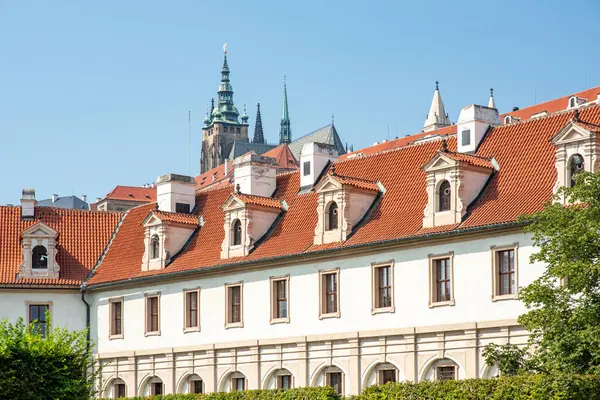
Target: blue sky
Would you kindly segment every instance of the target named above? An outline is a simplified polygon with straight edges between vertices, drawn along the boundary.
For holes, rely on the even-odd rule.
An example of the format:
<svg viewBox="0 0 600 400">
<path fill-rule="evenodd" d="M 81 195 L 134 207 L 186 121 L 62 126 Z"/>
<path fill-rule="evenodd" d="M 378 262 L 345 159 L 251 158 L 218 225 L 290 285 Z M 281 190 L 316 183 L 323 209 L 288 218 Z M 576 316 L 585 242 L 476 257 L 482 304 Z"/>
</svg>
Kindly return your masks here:
<svg viewBox="0 0 600 400">
<path fill-rule="evenodd" d="M 138 185 L 152 182 L 160 173 L 188 173 L 188 111 L 192 112 L 191 174 L 198 174 L 202 121 L 207 103 L 215 96 L 220 76 L 223 42 L 228 42 L 228 56 L 235 102 L 240 110 L 247 103 L 252 135 L 256 106 L 260 102 L 267 141 L 278 140 L 283 78 L 287 74 L 289 100 L 293 137 L 299 137 L 331 122 L 332 113 L 341 138 L 359 149 L 388 136 L 402 136 L 420 131 L 431 100 L 435 80 L 439 80 L 442 95 L 451 120 L 456 121 L 460 108 L 471 103 L 486 104 L 490 87 L 494 88 L 500 112 L 522 107 L 600 85 L 600 55 L 597 38 L 600 3 L 594 0 L 571 2 L 557 0 L 535 1 L 239 1 L 34 1 L 0 0 L 0 174 L 2 181 L 0 204 L 18 203 L 22 187 L 36 187 L 38 200 L 56 194 L 102 197 L 117 184 Z"/>
</svg>

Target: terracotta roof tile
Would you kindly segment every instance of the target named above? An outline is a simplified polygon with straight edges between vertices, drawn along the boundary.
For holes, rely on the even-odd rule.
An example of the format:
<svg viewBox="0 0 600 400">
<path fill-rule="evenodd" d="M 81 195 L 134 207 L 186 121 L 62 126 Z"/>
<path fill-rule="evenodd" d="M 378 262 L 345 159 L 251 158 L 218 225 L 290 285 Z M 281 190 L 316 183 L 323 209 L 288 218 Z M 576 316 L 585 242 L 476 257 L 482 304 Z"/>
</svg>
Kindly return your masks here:
<svg viewBox="0 0 600 400">
<path fill-rule="evenodd" d="M 334 179 L 343 185 L 347 185 L 359 188 L 368 190 L 379 191 L 380 189 L 376 182 L 371 181 L 363 179 L 352 177 L 339 175 L 335 175 L 329 176 Z"/>
<path fill-rule="evenodd" d="M 272 208 L 283 209 L 282 204 L 280 200 L 269 197 L 265 197 L 261 196 L 238 193 L 233 193 L 233 197 L 234 196 L 242 201 L 247 204 L 250 204 Z"/>
<path fill-rule="evenodd" d="M 152 187 L 148 188 L 131 186 L 123 186 L 119 185 L 114 188 L 111 192 L 106 195 L 105 199 L 120 200 L 125 200 L 141 202 L 156 202 L 156 187 Z"/>
<path fill-rule="evenodd" d="M 158 217 L 162 221 L 172 222 L 184 224 L 195 225 L 199 225 L 199 220 L 197 215 L 181 213 L 170 212 L 158 211 L 155 210 L 150 212 Z"/>
<path fill-rule="evenodd" d="M 20 218 L 22 208 L 11 206 L 0 206 L 0 284 L 40 284 L 79 285 L 94 267 L 107 245 L 121 217 L 121 213 L 82 210 L 62 209 L 51 207 L 35 207 L 35 218 L 31 220 L 24 220 Z M 21 238 L 24 231 L 38 222 L 42 222 L 58 232 L 57 240 L 57 248 L 58 252 L 56 260 L 60 267 L 59 279 L 47 279 L 41 278 L 16 280 L 16 275 L 22 262 Z"/>
<path fill-rule="evenodd" d="M 443 154 L 448 157 L 454 160 L 464 162 L 471 165 L 481 167 L 487 168 L 494 169 L 494 167 L 490 160 L 486 158 L 472 155 L 454 152 L 444 152 Z"/>
<path fill-rule="evenodd" d="M 313 192 L 299 195 L 300 175 L 298 171 L 277 175 L 277 191 L 272 197 L 278 201 L 285 200 L 289 207 L 278 219 L 268 237 L 264 238 L 248 256 L 223 260 L 219 257 L 224 236 L 224 214 L 221 207 L 232 191 L 232 186 L 196 193 L 196 215 L 201 215 L 206 223 L 190 240 L 185 250 L 163 271 L 142 272 L 140 267 L 143 253 L 143 227 L 139 224 L 153 206 L 141 206 L 128 212 L 103 262 L 89 282 L 95 284 L 144 276 L 185 271 L 291 255 L 301 255 L 316 251 L 330 251 L 344 247 L 453 231 L 457 232 L 469 228 L 515 222 L 519 215 L 540 210 L 551 197 L 556 178 L 555 151 L 550 140 L 572 117 L 573 112 L 563 112 L 520 123 L 501 126 L 490 129 L 471 162 L 494 158 L 501 169 L 493 174 L 476 201 L 468 206 L 466 217 L 461 224 L 434 228 L 422 229 L 423 211 L 427 202 L 426 175 L 422 168 L 441 148 L 442 140 L 432 140 L 336 162 L 336 174 L 372 182 L 380 182 L 386 189 L 369 213 L 369 217 L 358 226 L 347 241 L 323 246 L 313 246 L 314 232 L 317 221 L 317 207 L 318 195 Z M 580 120 L 590 124 L 600 124 L 600 106 L 590 106 L 580 109 Z M 446 140 L 449 152 L 456 152 L 456 136 L 452 135 Z"/>
</svg>

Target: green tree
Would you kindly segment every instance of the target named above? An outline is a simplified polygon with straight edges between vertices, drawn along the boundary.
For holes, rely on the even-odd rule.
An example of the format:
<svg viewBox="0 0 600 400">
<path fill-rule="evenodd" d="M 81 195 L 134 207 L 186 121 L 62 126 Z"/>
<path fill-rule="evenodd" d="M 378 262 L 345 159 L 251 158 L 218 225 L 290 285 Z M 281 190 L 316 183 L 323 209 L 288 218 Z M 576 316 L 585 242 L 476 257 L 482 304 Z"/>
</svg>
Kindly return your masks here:
<svg viewBox="0 0 600 400">
<path fill-rule="evenodd" d="M 582 173 L 575 176 L 576 184 L 571 188 L 561 188 L 556 199 L 561 195 L 568 200 L 568 207 L 556 202 L 547 204 L 543 210 L 535 214 L 524 216 L 520 220 L 526 224 L 525 231 L 531 233 L 533 242 L 538 251 L 531 256 L 531 262 L 541 262 L 547 266 L 541 277 L 519 291 L 519 296 L 529 311 L 519 317 L 518 322 L 530 332 L 526 359 L 521 362 L 519 369 L 537 372 L 600 373 L 600 174 Z"/>
<path fill-rule="evenodd" d="M 27 326 L 21 317 L 14 325 L 6 319 L 0 321 L 0 397 L 8 399 L 35 400 L 45 399 L 52 400 L 89 400 L 95 393 L 94 389 L 98 371 L 92 373 L 93 358 L 86 337 L 87 331 L 70 331 L 64 328 L 51 328 L 51 321 L 48 315 L 48 328 L 45 334 L 33 324 Z"/>
</svg>

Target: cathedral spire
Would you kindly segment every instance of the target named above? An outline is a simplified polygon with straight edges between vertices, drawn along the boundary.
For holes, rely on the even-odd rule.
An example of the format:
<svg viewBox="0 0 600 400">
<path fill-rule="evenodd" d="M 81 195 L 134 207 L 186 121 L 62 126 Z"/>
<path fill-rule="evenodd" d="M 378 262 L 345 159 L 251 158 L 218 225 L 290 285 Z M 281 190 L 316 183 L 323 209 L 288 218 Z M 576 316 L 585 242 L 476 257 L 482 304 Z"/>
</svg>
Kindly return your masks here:
<svg viewBox="0 0 600 400">
<path fill-rule="evenodd" d="M 265 144 L 263 129 L 262 125 L 262 121 L 260 109 L 260 103 L 257 104 L 257 109 L 255 127 L 254 134 L 252 142 L 255 143 L 260 143 Z"/>
<path fill-rule="evenodd" d="M 430 109 L 424 124 L 423 131 L 426 132 L 452 125 L 446 113 L 439 89 L 439 81 L 436 81 L 436 87 L 434 93 L 433 99 L 431 104 Z"/>
<path fill-rule="evenodd" d="M 282 110 L 282 114 L 280 132 L 280 144 L 284 143 L 289 144 L 291 141 L 291 122 L 289 116 L 287 93 L 286 77 L 284 75 L 284 93 Z"/>
<path fill-rule="evenodd" d="M 490 91 L 490 97 L 488 103 L 488 107 L 496 109 L 497 107 L 496 108 L 493 92 L 493 88 L 491 88 Z"/>
<path fill-rule="evenodd" d="M 234 92 L 230 82 L 230 71 L 227 59 L 227 44 L 223 45 L 224 55 L 223 65 L 221 71 L 221 82 L 218 89 L 217 112 L 216 110 L 215 117 L 220 121 L 232 123 L 239 123 L 239 113 L 237 109 L 234 105 L 233 96 Z"/>
</svg>

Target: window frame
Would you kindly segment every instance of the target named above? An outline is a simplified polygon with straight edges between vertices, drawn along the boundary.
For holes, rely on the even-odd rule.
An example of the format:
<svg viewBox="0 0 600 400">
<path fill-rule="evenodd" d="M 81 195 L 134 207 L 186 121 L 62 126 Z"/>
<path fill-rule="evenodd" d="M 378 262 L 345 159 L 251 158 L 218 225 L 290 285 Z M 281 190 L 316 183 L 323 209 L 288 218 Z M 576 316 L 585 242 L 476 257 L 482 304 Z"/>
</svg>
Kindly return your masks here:
<svg viewBox="0 0 600 400">
<path fill-rule="evenodd" d="M 275 385 L 277 390 L 289 390 L 294 388 L 294 378 L 292 374 L 286 371 L 284 372 L 275 374 Z M 288 389 L 284 388 L 282 384 L 282 379 L 285 377 L 289 377 L 289 387 Z"/>
<path fill-rule="evenodd" d="M 224 283 L 225 295 L 225 329 L 236 328 L 242 328 L 244 323 L 244 309 L 243 280 L 238 282 L 230 283 Z M 240 308 L 239 312 L 240 316 L 240 320 L 236 322 L 231 322 L 232 312 L 230 301 L 230 289 L 236 287 L 240 287 Z"/>
<path fill-rule="evenodd" d="M 118 296 L 120 297 L 109 298 L 108 303 L 109 301 L 109 340 L 120 339 L 124 338 L 124 296 Z M 114 333 L 114 316 L 115 318 L 113 305 L 118 303 L 122 304 L 121 305 L 121 313 L 120 317 L 121 321 L 121 333 Z"/>
<path fill-rule="evenodd" d="M 340 305 L 340 268 L 331 268 L 333 269 L 320 270 L 318 275 L 319 279 L 319 319 L 334 318 L 340 318 L 341 314 Z M 336 277 L 336 311 L 328 313 L 326 308 L 327 304 L 327 297 L 325 292 L 326 288 L 326 275 L 334 274 Z"/>
<path fill-rule="evenodd" d="M 395 284 L 394 277 L 395 261 L 394 259 L 382 262 L 375 262 L 371 263 L 372 301 L 372 306 L 371 308 L 372 314 L 385 313 L 395 313 Z M 380 292 L 379 279 L 379 270 L 386 267 L 390 267 L 390 295 L 391 301 L 390 306 L 386 306 L 382 307 L 379 303 Z"/>
<path fill-rule="evenodd" d="M 127 386 L 125 382 L 121 380 L 118 382 L 114 382 L 112 385 L 112 390 L 113 394 L 112 398 L 115 399 L 126 398 L 127 396 Z M 120 396 L 118 392 L 118 387 L 119 387 L 122 386 L 124 390 L 123 391 L 123 396 Z"/>
<path fill-rule="evenodd" d="M 159 292 L 153 292 L 151 293 L 145 293 L 144 296 L 145 307 L 144 312 L 144 331 L 145 336 L 159 336 L 161 333 L 161 301 L 160 303 L 161 293 Z M 150 318 L 150 312 L 149 303 L 151 298 L 157 298 L 158 313 L 157 322 L 157 330 L 153 331 L 149 330 Z"/>
<path fill-rule="evenodd" d="M 290 274 L 282 276 L 270 277 L 270 317 L 270 324 L 286 323 L 290 323 Z M 286 295 L 287 309 L 287 317 L 277 317 L 278 306 L 277 285 L 280 282 L 285 282 Z"/>
<path fill-rule="evenodd" d="M 519 298 L 519 270 L 518 253 L 519 243 L 515 242 L 511 244 L 499 246 L 494 245 L 490 247 L 492 270 L 492 301 L 510 300 Z M 501 252 L 510 250 L 514 251 L 514 267 L 515 293 L 500 295 L 499 279 L 500 275 L 500 266 L 498 260 L 498 254 Z"/>
<path fill-rule="evenodd" d="M 230 392 L 238 392 L 241 390 L 238 390 L 236 383 L 240 380 L 244 381 L 243 382 L 243 389 L 240 391 L 246 391 L 247 389 L 247 378 L 244 376 L 237 376 L 237 375 L 231 377 L 231 388 Z"/>
<path fill-rule="evenodd" d="M 192 206 L 188 203 L 175 202 L 175 212 L 177 213 L 190 214 L 191 212 Z M 182 211 L 181 209 L 187 207 L 186 209 Z"/>
<path fill-rule="evenodd" d="M 331 232 L 340 229 L 340 210 L 338 202 L 332 199 L 325 207 L 325 219 L 324 232 Z M 332 218 L 332 208 L 335 204 L 335 214 Z M 332 228 L 332 223 L 335 219 L 335 227 Z"/>
<path fill-rule="evenodd" d="M 385 374 L 386 372 L 390 372 L 392 373 L 394 377 L 393 381 L 389 381 L 397 384 L 398 380 L 398 369 L 396 368 L 386 367 L 382 367 L 377 370 L 377 381 L 379 385 L 383 385 L 386 384 L 385 379 Z"/>
<path fill-rule="evenodd" d="M 335 389 L 336 388 L 332 386 L 331 381 L 331 375 L 335 374 L 340 376 L 340 390 L 336 392 L 342 396 L 344 396 L 345 390 L 345 375 L 342 371 L 337 368 L 335 369 L 337 370 L 327 371 L 325 373 L 325 386 L 329 386 Z"/>
<path fill-rule="evenodd" d="M 42 244 L 38 244 L 32 248 L 31 249 L 31 269 L 37 271 L 47 271 L 49 266 L 49 254 L 48 247 Z M 34 256 L 37 248 L 42 248 L 44 251 L 45 255 L 45 266 L 36 266 L 35 258 Z"/>
<path fill-rule="evenodd" d="M 204 394 L 205 392 L 205 385 L 203 379 L 190 379 L 188 382 L 188 392 L 191 394 Z M 198 392 L 194 391 L 195 387 L 195 382 L 200 382 L 201 390 L 202 391 Z"/>
<path fill-rule="evenodd" d="M 441 368 L 445 368 L 452 367 L 454 370 L 454 379 L 443 379 L 446 380 L 459 380 L 459 376 L 458 366 L 454 363 L 450 361 L 444 361 L 437 363 L 434 367 L 434 373 L 435 381 L 440 381 L 439 373 L 439 369 Z"/>
<path fill-rule="evenodd" d="M 451 212 L 453 207 L 452 203 L 453 189 L 449 179 L 443 178 L 445 179 L 441 179 L 437 185 L 436 201 L 437 203 L 435 208 L 437 213 L 444 213 Z M 446 182 L 450 191 L 448 195 L 448 200 L 447 209 L 442 209 L 442 187 Z"/>
<path fill-rule="evenodd" d="M 231 242 L 230 247 L 232 248 L 236 248 L 242 245 L 243 238 L 242 237 L 242 233 L 243 229 L 241 219 L 236 217 L 231 223 Z M 239 229 L 237 229 L 237 225 L 239 222 Z M 238 242 L 239 240 L 239 243 L 235 243 Z"/>
<path fill-rule="evenodd" d="M 454 283 L 454 251 L 449 251 L 449 252 L 437 254 L 428 254 L 429 270 L 429 308 L 432 308 L 442 306 L 455 306 Z M 443 259 L 449 259 L 450 279 L 450 300 L 438 301 L 437 298 L 437 287 L 436 261 Z"/>
<path fill-rule="evenodd" d="M 183 313 L 183 333 L 196 332 L 200 332 L 200 323 L 201 295 L 201 291 L 200 286 L 192 289 L 183 289 L 183 300 L 184 306 Z M 192 293 L 196 293 L 197 298 L 196 321 L 196 326 L 188 326 L 188 318 L 190 313 L 188 299 L 188 295 Z"/>
<path fill-rule="evenodd" d="M 471 144 L 471 140 L 470 129 L 463 129 L 461 132 L 461 146 L 470 146 Z M 467 143 L 465 143 L 465 137 L 468 138 Z"/>
<path fill-rule="evenodd" d="M 26 301 L 25 304 L 26 304 L 27 326 L 31 325 L 31 306 L 47 306 L 47 310 L 50 315 L 54 314 L 53 313 L 53 302 L 51 301 Z M 46 330 L 45 328 L 44 338 L 48 330 L 49 326 L 48 321 L 44 321 L 44 324 L 46 324 Z"/>
<path fill-rule="evenodd" d="M 310 174 L 311 165 L 311 161 L 304 161 L 303 164 L 303 176 L 309 176 Z"/>
<path fill-rule="evenodd" d="M 153 233 L 150 237 L 150 249 L 149 260 L 157 260 L 161 258 L 160 243 L 160 237 L 157 233 Z"/>
</svg>

